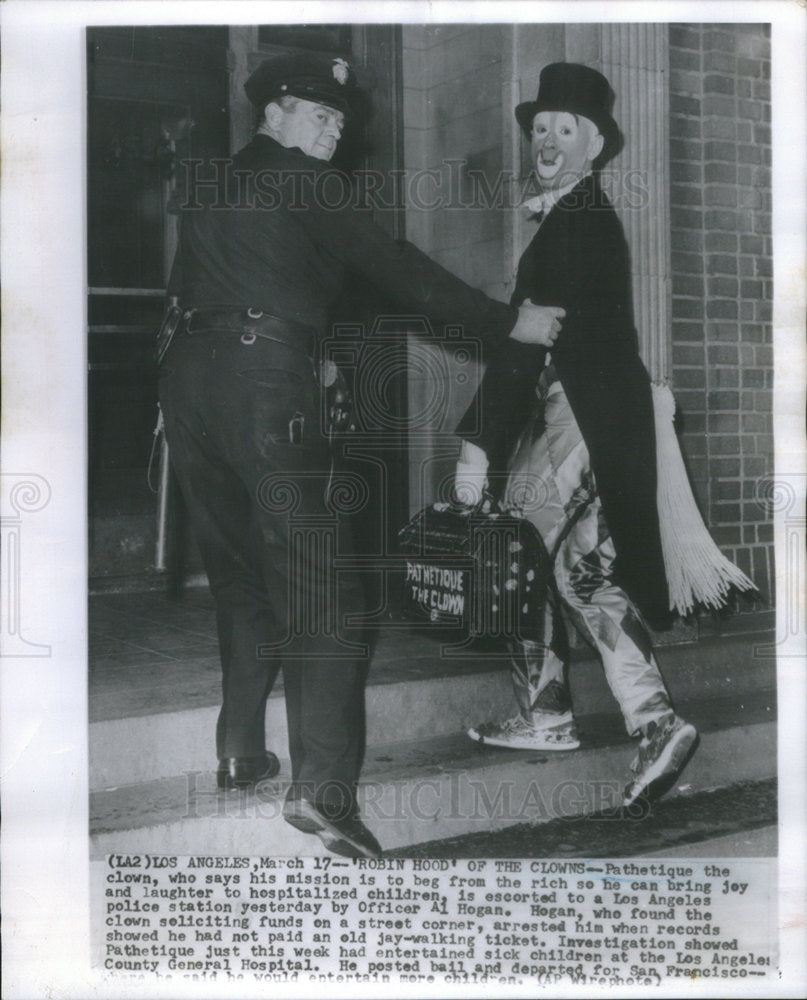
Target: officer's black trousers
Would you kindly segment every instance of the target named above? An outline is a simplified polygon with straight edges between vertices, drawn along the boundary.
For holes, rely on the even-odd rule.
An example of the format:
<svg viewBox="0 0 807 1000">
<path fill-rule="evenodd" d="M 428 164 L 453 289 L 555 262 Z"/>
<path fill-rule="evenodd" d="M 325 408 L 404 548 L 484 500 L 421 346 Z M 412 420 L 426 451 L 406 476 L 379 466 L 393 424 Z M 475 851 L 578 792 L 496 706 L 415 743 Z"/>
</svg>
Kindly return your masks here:
<svg viewBox="0 0 807 1000">
<path fill-rule="evenodd" d="M 263 753 L 265 701 L 282 666 L 294 789 L 339 812 L 352 809 L 361 751 L 362 667 L 356 644 L 346 639 L 345 620 L 362 612 L 362 587 L 354 571 L 333 568 L 333 560 L 348 553 L 347 525 L 329 506 L 330 451 L 320 428 L 319 394 L 310 359 L 284 345 L 231 332 L 207 332 L 176 337 L 160 369 L 160 395 L 171 462 L 184 497 L 216 603 L 223 681 L 223 702 L 217 725 L 218 757 L 252 757 Z"/>
</svg>

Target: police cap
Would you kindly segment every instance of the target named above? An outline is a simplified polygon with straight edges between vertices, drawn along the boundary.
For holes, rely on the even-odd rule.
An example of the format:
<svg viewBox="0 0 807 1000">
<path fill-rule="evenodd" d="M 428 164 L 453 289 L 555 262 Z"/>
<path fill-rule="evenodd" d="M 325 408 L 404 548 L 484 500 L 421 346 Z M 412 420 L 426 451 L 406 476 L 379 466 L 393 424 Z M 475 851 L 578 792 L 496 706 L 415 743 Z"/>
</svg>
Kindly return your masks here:
<svg viewBox="0 0 807 1000">
<path fill-rule="evenodd" d="M 284 96 L 292 96 L 322 104 L 348 114 L 350 110 L 350 96 L 355 87 L 355 81 L 350 66 L 343 58 L 314 53 L 286 54 L 268 59 L 261 63 L 244 84 L 245 92 L 251 103 L 260 109 Z"/>
</svg>

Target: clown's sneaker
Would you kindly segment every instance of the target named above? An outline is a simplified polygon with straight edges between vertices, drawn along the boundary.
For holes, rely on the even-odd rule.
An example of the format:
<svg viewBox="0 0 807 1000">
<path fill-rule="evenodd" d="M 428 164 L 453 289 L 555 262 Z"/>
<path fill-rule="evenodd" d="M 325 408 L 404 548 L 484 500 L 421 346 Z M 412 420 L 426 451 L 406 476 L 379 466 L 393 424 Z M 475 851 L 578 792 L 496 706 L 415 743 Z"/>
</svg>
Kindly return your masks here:
<svg viewBox="0 0 807 1000">
<path fill-rule="evenodd" d="M 538 723 L 529 722 L 519 715 L 499 723 L 485 723 L 469 729 L 468 734 L 470 738 L 483 744 L 514 749 L 551 751 L 565 751 L 578 749 L 580 745 L 572 713 L 567 712 L 562 714 L 543 713 Z"/>
<path fill-rule="evenodd" d="M 628 807 L 642 795 L 647 799 L 658 798 L 671 788 L 694 751 L 698 738 L 697 732 L 693 726 L 674 714 L 669 714 L 657 722 L 651 722 L 640 744 L 638 754 L 631 766 L 633 777 L 624 791 L 623 806 Z"/>
</svg>

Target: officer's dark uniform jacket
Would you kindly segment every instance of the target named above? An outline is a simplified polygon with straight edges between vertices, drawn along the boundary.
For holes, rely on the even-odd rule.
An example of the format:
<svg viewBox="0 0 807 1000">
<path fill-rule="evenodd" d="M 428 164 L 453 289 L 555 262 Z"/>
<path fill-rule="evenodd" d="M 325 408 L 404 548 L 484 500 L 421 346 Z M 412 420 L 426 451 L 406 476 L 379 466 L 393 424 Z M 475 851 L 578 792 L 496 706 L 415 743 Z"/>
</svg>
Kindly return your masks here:
<svg viewBox="0 0 807 1000">
<path fill-rule="evenodd" d="M 561 307 L 567 312 L 550 355 L 589 451 L 605 515 L 616 549 L 615 579 L 654 624 L 663 625 L 669 617 L 668 595 L 659 531 L 656 495 L 655 429 L 649 377 L 640 358 L 632 308 L 629 253 L 620 221 L 594 173 L 585 178 L 550 210 L 521 258 L 511 304 L 518 305 L 528 299 L 538 305 Z M 535 387 L 547 356 L 546 348 L 507 340 L 493 355 L 477 395 L 456 432 L 485 449 L 493 469 L 503 468 L 535 406 Z"/>
<path fill-rule="evenodd" d="M 341 290 L 345 268 L 352 268 L 396 300 L 407 312 L 424 312 L 432 323 L 462 325 L 466 334 L 494 342 L 507 336 L 517 320 L 517 310 L 467 286 L 408 242 L 394 240 L 354 203 L 347 178 L 328 164 L 259 134 L 235 156 L 230 170 L 199 169 L 191 178 L 181 221 L 180 252 L 170 288 L 185 308 L 254 308 L 323 332 L 329 307 Z M 217 190 L 209 182 L 216 175 L 220 182 Z"/>
</svg>

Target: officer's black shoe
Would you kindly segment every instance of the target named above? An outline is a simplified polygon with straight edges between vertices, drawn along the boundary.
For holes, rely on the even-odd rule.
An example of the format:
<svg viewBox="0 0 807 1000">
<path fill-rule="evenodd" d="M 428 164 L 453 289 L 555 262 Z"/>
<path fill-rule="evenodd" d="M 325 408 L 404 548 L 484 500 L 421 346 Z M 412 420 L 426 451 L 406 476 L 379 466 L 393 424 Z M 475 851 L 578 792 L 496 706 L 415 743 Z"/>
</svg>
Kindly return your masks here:
<svg viewBox="0 0 807 1000">
<path fill-rule="evenodd" d="M 274 777 L 279 773 L 280 765 L 277 756 L 266 750 L 263 755 L 254 757 L 233 757 L 220 759 L 217 774 L 217 783 L 219 788 L 228 790 L 240 788 L 247 788 L 260 782 Z"/>
<path fill-rule="evenodd" d="M 316 834 L 328 850 L 339 855 L 351 858 L 375 858 L 381 854 L 381 847 L 373 835 L 365 826 L 355 811 L 347 817 L 339 819 L 329 817 L 311 801 L 302 797 L 293 797 L 286 800 L 283 813 L 285 820 L 296 828 L 306 833 Z"/>
</svg>

